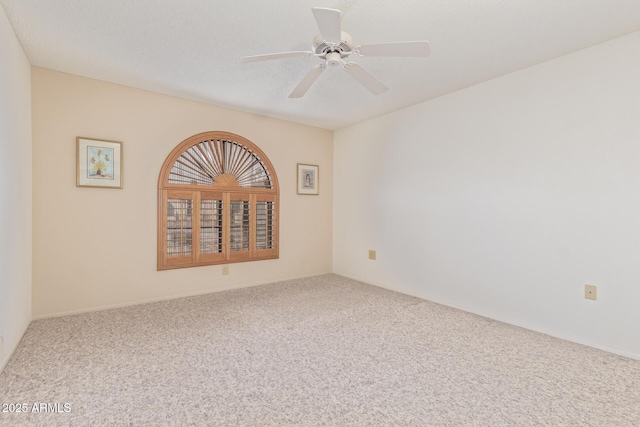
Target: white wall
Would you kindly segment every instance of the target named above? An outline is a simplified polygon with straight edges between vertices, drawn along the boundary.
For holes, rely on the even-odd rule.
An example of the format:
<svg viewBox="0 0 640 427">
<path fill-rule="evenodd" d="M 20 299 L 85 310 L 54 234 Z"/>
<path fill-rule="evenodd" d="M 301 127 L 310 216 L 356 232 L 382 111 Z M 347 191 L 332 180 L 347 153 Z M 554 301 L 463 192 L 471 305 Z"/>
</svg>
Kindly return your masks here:
<svg viewBox="0 0 640 427">
<path fill-rule="evenodd" d="M 334 272 L 511 323 L 640 359 L 640 54 L 640 33 L 636 33 L 335 132 L 334 144 Z M 598 301 L 583 299 L 583 285 L 588 283 L 598 285 Z M 377 249 L 378 261 L 367 260 L 367 249 Z"/>
<path fill-rule="evenodd" d="M 8 21 L 3 8 L 0 5 L 0 265 L 0 337 L 0 373 L 20 340 L 31 320 L 32 242 L 32 185 L 31 98 L 30 65 Z"/>
<path fill-rule="evenodd" d="M 209 292 L 332 272 L 332 135 L 330 131 L 235 111 L 164 95 L 34 67 L 32 71 L 33 113 L 33 195 L 34 199 L 33 280 L 33 310 L 35 318 L 92 310 Z M 222 277 L 220 265 L 157 272 L 157 183 L 161 166 L 174 147 L 190 136 L 209 130 L 229 131 L 248 138 L 263 150 L 275 168 L 280 187 L 280 259 L 230 264 L 230 275 Z M 76 188 L 76 136 L 123 141 L 123 189 Z M 320 196 L 297 196 L 296 191 L 296 162 L 320 165 L 321 191 Z"/>
</svg>

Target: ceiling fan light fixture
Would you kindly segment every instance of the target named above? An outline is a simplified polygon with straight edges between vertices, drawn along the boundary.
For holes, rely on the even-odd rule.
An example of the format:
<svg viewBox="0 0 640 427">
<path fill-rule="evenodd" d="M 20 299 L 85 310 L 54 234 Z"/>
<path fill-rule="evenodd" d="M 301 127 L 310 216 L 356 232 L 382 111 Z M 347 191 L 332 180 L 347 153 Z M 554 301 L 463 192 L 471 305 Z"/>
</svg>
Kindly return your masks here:
<svg viewBox="0 0 640 427">
<path fill-rule="evenodd" d="M 332 66 L 336 66 L 342 63 L 342 58 L 340 53 L 338 52 L 331 52 L 326 55 L 326 61 L 327 65 Z"/>
<path fill-rule="evenodd" d="M 416 41 L 372 44 L 355 46 L 351 35 L 341 30 L 341 14 L 339 10 L 323 8 L 311 8 L 320 32 L 313 38 L 311 52 L 299 51 L 241 57 L 242 62 L 254 62 L 305 56 L 314 56 L 325 61 L 311 69 L 288 97 L 293 98 L 299 98 L 303 96 L 327 66 L 334 67 L 342 64 L 345 71 L 375 96 L 386 92 L 389 88 L 361 66 L 355 63 L 347 62 L 350 55 L 361 56 L 414 57 L 425 57 L 429 55 L 429 44 L 425 41 Z"/>
</svg>

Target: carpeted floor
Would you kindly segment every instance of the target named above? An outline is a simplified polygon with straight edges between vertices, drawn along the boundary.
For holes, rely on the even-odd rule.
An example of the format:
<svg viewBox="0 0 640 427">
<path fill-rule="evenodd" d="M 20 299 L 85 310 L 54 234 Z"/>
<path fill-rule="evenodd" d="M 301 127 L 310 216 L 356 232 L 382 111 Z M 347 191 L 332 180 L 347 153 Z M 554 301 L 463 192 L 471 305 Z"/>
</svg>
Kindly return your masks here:
<svg viewBox="0 0 640 427">
<path fill-rule="evenodd" d="M 26 404 L 27 413 L 0 413 L 0 425 L 78 425 L 195 425 L 290 426 L 295 425 L 402 426 L 406 425 L 501 426 L 559 425 L 622 426 L 640 425 L 640 362 L 561 340 L 333 275 L 317 277 L 156 303 L 33 322 L 0 379 L 0 404 Z"/>
</svg>

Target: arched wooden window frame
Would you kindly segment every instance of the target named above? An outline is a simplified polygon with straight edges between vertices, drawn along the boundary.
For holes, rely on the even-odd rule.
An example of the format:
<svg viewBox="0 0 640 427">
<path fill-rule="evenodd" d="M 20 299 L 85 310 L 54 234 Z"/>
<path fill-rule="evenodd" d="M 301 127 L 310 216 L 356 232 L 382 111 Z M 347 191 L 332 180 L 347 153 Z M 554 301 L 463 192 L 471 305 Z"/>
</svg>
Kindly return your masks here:
<svg viewBox="0 0 640 427">
<path fill-rule="evenodd" d="M 160 172 L 158 184 L 158 250 L 157 269 L 161 270 L 271 259 L 276 259 L 279 255 L 278 241 L 279 229 L 279 186 L 275 169 L 263 151 L 253 143 L 242 136 L 227 132 L 213 131 L 197 134 L 187 139 L 174 148 L 165 161 Z M 217 171 L 209 170 L 208 175 L 214 179 L 212 183 L 190 184 L 171 182 L 170 177 L 175 164 L 192 147 L 198 148 L 208 141 L 237 146 L 237 157 L 229 157 L 237 163 L 241 155 L 259 161 L 267 177 L 262 188 L 249 185 L 241 186 L 234 176 L 234 170 L 225 170 L 222 161 Z M 176 221 L 174 217 L 176 207 L 169 204 L 169 200 L 182 200 L 181 206 L 187 206 L 183 218 L 188 217 L 188 229 L 190 234 L 189 243 L 191 253 L 169 254 L 169 226 Z M 201 240 L 205 227 L 200 228 L 202 223 L 210 223 L 200 214 L 207 210 L 205 204 L 215 207 L 210 212 L 219 212 L 220 230 L 221 245 L 215 244 L 216 249 L 215 253 L 204 253 Z M 240 229 L 246 231 L 243 227 L 248 222 L 248 247 L 245 251 L 243 243 L 232 246 L 231 231 L 232 225 L 237 224 L 239 215 L 242 222 Z M 259 244 L 257 234 L 259 220 L 261 230 Z M 236 208 L 233 222 L 231 216 L 232 205 Z M 245 214 L 237 213 L 238 206 Z M 248 207 L 248 214 L 244 209 Z"/>
</svg>

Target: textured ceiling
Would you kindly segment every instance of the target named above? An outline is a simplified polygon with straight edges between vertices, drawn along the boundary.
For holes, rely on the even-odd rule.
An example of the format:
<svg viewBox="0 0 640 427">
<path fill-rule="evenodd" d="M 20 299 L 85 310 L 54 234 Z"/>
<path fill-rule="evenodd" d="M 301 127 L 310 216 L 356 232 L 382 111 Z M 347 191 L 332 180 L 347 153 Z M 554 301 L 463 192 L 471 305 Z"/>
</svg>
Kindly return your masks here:
<svg viewBox="0 0 640 427">
<path fill-rule="evenodd" d="M 264 1 L 248 0 L 223 1 L 219 0 L 0 0 L 32 65 L 164 93 L 330 129 L 336 129 L 447 93 L 626 34 L 640 30 L 640 0 L 295 0 Z M 303 99 L 289 99 L 288 95 L 309 70 L 320 61 L 313 57 L 245 64 L 238 62 L 241 56 L 296 50 L 310 50 L 312 37 L 318 32 L 311 7 L 335 8 L 343 11 L 343 29 L 352 35 L 356 44 L 417 40 L 429 40 L 432 54 L 429 58 L 355 58 L 357 62 L 385 83 L 391 89 L 382 95 L 373 96 L 340 68 L 327 68 Z"/>
</svg>

